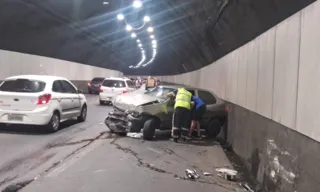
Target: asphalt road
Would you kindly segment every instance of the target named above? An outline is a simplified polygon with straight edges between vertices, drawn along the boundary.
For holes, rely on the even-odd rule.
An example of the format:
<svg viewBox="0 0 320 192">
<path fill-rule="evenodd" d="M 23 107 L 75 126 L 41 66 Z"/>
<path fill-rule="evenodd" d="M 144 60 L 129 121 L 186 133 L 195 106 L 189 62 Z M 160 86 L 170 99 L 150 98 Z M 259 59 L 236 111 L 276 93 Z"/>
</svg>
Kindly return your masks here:
<svg viewBox="0 0 320 192">
<path fill-rule="evenodd" d="M 11 183 L 35 177 L 42 174 L 53 166 L 67 157 L 77 150 L 91 142 L 95 138 L 99 136 L 103 132 L 107 131 L 107 128 L 103 122 L 107 114 L 112 108 L 108 106 L 102 106 L 98 105 L 98 97 L 93 95 L 87 95 L 88 105 L 88 113 L 86 122 L 82 123 L 77 123 L 77 121 L 73 120 L 66 122 L 62 125 L 62 129 L 55 133 L 51 134 L 46 134 L 38 127 L 15 126 L 1 127 L 0 132 L 0 152 L 1 156 L 0 161 L 0 191 L 6 186 Z"/>
<path fill-rule="evenodd" d="M 230 192 L 235 190 L 239 184 L 224 180 L 216 175 L 213 168 L 222 167 L 232 167 L 222 148 L 213 141 L 194 141 L 190 143 L 175 143 L 168 140 L 165 133 L 157 133 L 157 138 L 153 141 L 144 141 L 140 139 L 111 135 L 103 122 L 107 114 L 112 108 L 108 106 L 98 106 L 98 96 L 87 96 L 88 102 L 88 114 L 87 121 L 83 123 L 76 123 L 76 121 L 70 121 L 64 124 L 63 129 L 53 134 L 43 134 L 39 128 L 29 127 L 8 127 L 0 129 L 0 192 L 9 186 L 10 190 L 5 192 L 13 192 L 19 190 L 25 192 L 44 191 L 48 192 L 93 191 L 131 191 L 148 192 L 177 191 L 190 192 L 198 190 L 203 191 Z M 187 168 L 196 169 L 201 177 L 196 182 L 183 179 Z M 202 172 L 210 172 L 214 175 L 206 178 Z"/>
</svg>

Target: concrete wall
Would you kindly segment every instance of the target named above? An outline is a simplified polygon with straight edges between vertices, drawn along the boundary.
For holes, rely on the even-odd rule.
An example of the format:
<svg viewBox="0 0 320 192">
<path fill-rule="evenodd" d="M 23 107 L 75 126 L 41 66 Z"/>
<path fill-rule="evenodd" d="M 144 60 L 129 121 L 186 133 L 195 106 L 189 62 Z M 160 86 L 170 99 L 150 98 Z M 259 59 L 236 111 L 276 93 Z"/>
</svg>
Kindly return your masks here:
<svg viewBox="0 0 320 192">
<path fill-rule="evenodd" d="M 86 91 L 87 89 L 87 82 L 94 77 L 102 77 L 115 76 L 113 77 L 124 76 L 121 72 L 116 71 L 87 65 L 56 59 L 34 55 L 19 53 L 10 51 L 0 50 L 0 81 L 10 76 L 25 74 L 31 74 L 52 75 L 64 77 L 72 81 L 77 87 Z"/>
<path fill-rule="evenodd" d="M 312 4 L 279 24 L 245 45 L 227 55 L 216 62 L 197 71 L 179 75 L 158 77 L 163 81 L 185 84 L 210 90 L 231 103 L 229 115 L 228 141 L 233 145 L 235 150 L 246 162 L 253 175 L 262 183 L 266 191 L 300 191 L 317 192 L 320 186 L 320 168 L 318 164 L 320 145 L 320 36 L 320 0 Z"/>
</svg>

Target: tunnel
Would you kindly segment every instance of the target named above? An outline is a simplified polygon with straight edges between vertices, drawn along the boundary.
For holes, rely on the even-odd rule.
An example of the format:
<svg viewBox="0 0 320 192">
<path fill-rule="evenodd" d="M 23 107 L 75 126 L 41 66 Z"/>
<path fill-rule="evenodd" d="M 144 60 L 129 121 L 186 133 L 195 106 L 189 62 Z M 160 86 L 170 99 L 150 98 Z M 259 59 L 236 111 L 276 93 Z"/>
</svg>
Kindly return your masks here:
<svg viewBox="0 0 320 192">
<path fill-rule="evenodd" d="M 77 86 L 85 90 L 89 81 L 95 77 L 153 76 L 164 82 L 191 86 L 211 91 L 228 103 L 228 114 L 225 138 L 242 160 L 252 176 L 259 182 L 265 191 L 276 192 L 298 191 L 315 192 L 319 190 L 320 172 L 318 165 L 320 145 L 320 117 L 320 65 L 316 63 L 320 60 L 320 2 L 312 0 L 148 0 L 138 1 L 141 5 L 131 6 L 134 0 L 0 0 L 0 82 L 9 76 L 29 74 L 54 75 L 64 77 L 70 80 Z"/>
</svg>

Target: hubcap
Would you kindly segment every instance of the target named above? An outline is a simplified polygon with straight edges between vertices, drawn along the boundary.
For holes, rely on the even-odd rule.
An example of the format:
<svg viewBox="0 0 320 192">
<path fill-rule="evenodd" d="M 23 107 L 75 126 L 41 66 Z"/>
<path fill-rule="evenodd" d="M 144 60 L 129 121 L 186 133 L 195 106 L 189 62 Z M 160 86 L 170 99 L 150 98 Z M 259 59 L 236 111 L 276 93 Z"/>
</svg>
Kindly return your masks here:
<svg viewBox="0 0 320 192">
<path fill-rule="evenodd" d="M 52 118 L 52 123 L 54 131 L 55 130 L 57 130 L 59 126 L 59 117 L 55 114 Z"/>
</svg>

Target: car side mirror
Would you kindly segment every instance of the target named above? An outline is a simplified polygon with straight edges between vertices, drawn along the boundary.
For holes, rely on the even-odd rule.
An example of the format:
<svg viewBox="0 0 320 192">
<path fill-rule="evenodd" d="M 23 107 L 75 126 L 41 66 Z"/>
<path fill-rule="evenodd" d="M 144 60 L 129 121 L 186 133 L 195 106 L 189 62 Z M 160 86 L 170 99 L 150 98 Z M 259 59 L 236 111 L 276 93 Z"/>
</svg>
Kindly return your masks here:
<svg viewBox="0 0 320 192">
<path fill-rule="evenodd" d="M 77 92 L 78 94 L 82 94 L 84 92 L 82 90 L 78 89 Z"/>
</svg>

